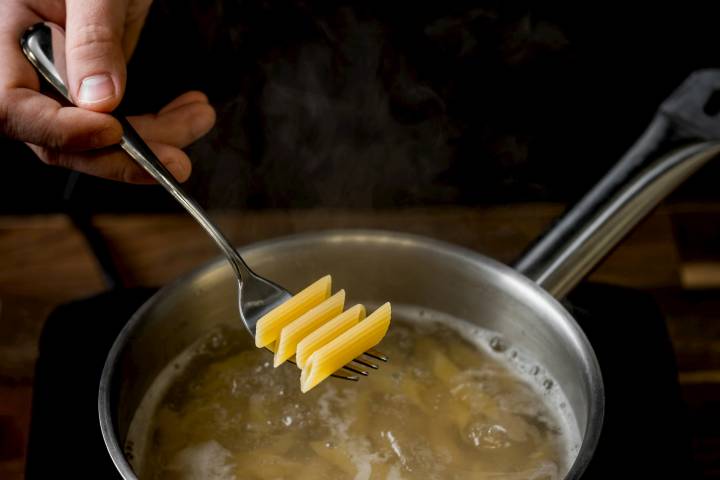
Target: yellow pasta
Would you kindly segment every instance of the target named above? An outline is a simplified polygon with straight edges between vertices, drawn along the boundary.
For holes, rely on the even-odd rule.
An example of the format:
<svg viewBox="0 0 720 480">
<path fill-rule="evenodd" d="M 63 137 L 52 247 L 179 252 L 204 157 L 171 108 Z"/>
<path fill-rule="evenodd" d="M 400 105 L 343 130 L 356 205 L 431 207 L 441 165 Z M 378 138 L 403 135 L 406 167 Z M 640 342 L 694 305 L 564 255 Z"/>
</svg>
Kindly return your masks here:
<svg viewBox="0 0 720 480">
<path fill-rule="evenodd" d="M 328 275 L 320 279 L 271 311 L 262 317 L 257 323 L 256 330 L 255 343 L 258 348 L 266 347 L 275 342 L 278 338 L 282 329 L 291 322 L 329 297 L 331 290 L 331 276 Z"/>
<path fill-rule="evenodd" d="M 311 354 L 304 367 L 301 374 L 301 391 L 305 393 L 316 386 L 322 381 L 367 350 L 378 344 L 385 335 L 389 327 L 391 315 L 391 307 L 389 303 L 385 303 L 365 319 Z"/>
<path fill-rule="evenodd" d="M 323 325 L 300 341 L 297 346 L 295 360 L 298 367 L 302 369 L 305 365 L 307 360 L 311 354 L 358 323 L 361 320 L 365 318 L 366 313 L 364 305 L 359 304 L 352 307 Z"/>
<path fill-rule="evenodd" d="M 340 290 L 339 292 L 308 311 L 282 328 L 278 339 L 275 345 L 276 347 L 274 361 L 274 368 L 279 366 L 295 354 L 298 343 L 309 334 L 316 330 L 327 322 L 340 314 L 344 308 L 345 294 L 345 290 Z"/>
<path fill-rule="evenodd" d="M 385 303 L 367 318 L 364 305 L 356 305 L 343 313 L 346 291 L 342 290 L 331 296 L 331 279 L 329 275 L 320 279 L 262 317 L 256 325 L 256 347 L 270 349 L 274 354 L 274 367 L 279 366 L 294 356 L 296 365 L 301 369 L 301 391 L 306 392 L 378 343 L 385 335 L 389 327 L 391 312 L 390 303 Z"/>
</svg>

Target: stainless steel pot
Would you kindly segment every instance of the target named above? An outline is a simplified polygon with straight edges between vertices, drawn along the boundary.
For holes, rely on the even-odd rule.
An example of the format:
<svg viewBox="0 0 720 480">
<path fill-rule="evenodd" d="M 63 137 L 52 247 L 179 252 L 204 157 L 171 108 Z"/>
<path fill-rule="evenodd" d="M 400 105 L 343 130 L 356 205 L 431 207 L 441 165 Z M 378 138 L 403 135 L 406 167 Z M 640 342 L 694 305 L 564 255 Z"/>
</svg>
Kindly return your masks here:
<svg viewBox="0 0 720 480">
<path fill-rule="evenodd" d="M 713 71 L 693 75 L 662 106 L 645 134 L 602 182 L 517 262 L 516 270 L 467 249 L 420 237 L 391 232 L 369 231 L 335 231 L 290 237 L 251 245 L 240 250 L 254 270 L 295 291 L 311 279 L 329 273 L 354 296 L 350 301 L 375 301 L 389 299 L 395 303 L 410 304 L 444 312 L 500 333 L 505 339 L 537 360 L 562 387 L 574 412 L 582 439 L 581 449 L 566 478 L 579 479 L 594 452 L 602 426 L 604 397 L 600 370 L 591 346 L 569 313 L 553 296 L 561 299 L 664 196 L 720 151 L 720 122 L 713 122 L 702 109 L 715 88 L 720 89 L 720 73 Z M 117 339 L 108 356 L 101 381 L 99 396 L 100 423 L 105 443 L 118 470 L 125 479 L 136 479 L 122 448 L 131 421 L 145 392 L 161 370 L 176 356 L 213 327 L 237 322 L 235 283 L 225 260 L 218 260 L 158 291 L 130 320 Z"/>
</svg>

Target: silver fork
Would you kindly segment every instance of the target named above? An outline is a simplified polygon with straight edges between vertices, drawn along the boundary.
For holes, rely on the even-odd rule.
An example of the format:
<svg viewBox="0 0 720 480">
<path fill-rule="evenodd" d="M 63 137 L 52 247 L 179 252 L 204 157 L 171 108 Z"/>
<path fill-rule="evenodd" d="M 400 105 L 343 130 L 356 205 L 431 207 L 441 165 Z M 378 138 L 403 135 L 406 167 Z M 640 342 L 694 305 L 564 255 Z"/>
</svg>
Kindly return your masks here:
<svg viewBox="0 0 720 480">
<path fill-rule="evenodd" d="M 238 282 L 238 295 L 239 311 L 242 322 L 250 334 L 255 337 L 257 321 L 267 312 L 291 297 L 289 292 L 273 282 L 258 275 L 252 271 L 225 236 L 211 220 L 197 202 L 183 191 L 180 185 L 124 117 L 115 116 L 124 129 L 120 147 L 166 189 L 190 214 L 200 224 L 221 250 L 232 267 Z M 72 104 L 64 78 L 65 70 L 64 60 L 65 37 L 63 29 L 57 25 L 47 22 L 36 24 L 28 29 L 22 37 L 21 44 L 24 54 L 54 89 Z M 349 364 L 332 376 L 356 382 L 359 378 L 354 374 L 367 376 L 369 372 Z M 387 361 L 387 356 L 375 350 L 370 350 L 363 355 L 383 362 Z M 361 366 L 377 370 L 378 365 L 362 358 L 358 358 L 352 361 Z"/>
</svg>

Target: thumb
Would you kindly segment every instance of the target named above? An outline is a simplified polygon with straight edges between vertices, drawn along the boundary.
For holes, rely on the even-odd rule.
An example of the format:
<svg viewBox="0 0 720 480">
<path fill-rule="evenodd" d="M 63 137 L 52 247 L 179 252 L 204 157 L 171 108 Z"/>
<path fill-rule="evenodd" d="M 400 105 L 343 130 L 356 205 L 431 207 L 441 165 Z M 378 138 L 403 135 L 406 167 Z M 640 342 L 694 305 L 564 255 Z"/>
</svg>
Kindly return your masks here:
<svg viewBox="0 0 720 480">
<path fill-rule="evenodd" d="M 126 70 L 122 42 L 126 2 L 114 0 L 66 0 L 66 56 L 68 81 L 70 93 L 77 106 L 101 112 L 111 112 L 119 104 L 124 91 Z"/>
</svg>

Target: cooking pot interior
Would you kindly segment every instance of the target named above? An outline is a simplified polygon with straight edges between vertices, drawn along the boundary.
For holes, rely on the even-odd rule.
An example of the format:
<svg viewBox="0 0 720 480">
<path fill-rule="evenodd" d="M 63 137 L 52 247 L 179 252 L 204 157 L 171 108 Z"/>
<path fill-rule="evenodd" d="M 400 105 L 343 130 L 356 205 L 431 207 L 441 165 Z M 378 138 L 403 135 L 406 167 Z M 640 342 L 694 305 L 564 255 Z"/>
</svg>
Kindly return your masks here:
<svg viewBox="0 0 720 480">
<path fill-rule="evenodd" d="M 574 412 L 581 438 L 598 416 L 597 396 L 601 396 L 601 382 L 593 354 L 585 338 L 569 315 L 555 300 L 532 283 L 508 267 L 462 248 L 414 236 L 380 232 L 333 232 L 292 237 L 251 246 L 240 252 L 254 270 L 295 292 L 328 272 L 333 275 L 333 289 L 346 288 L 348 306 L 361 301 L 373 306 L 387 299 L 395 305 L 406 304 L 445 313 L 497 332 L 508 346 L 534 359 L 555 381 L 555 388 L 562 388 Z M 163 289 L 138 312 L 120 336 L 109 358 L 106 371 L 115 367 L 111 380 L 111 411 L 116 412 L 115 425 L 120 441 L 124 441 L 132 417 L 148 387 L 160 371 L 181 352 L 216 325 L 239 325 L 236 286 L 230 268 L 224 261 L 219 260 Z"/>
</svg>

